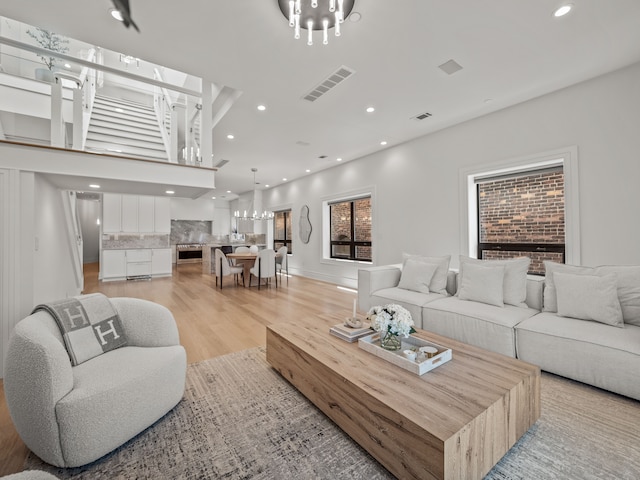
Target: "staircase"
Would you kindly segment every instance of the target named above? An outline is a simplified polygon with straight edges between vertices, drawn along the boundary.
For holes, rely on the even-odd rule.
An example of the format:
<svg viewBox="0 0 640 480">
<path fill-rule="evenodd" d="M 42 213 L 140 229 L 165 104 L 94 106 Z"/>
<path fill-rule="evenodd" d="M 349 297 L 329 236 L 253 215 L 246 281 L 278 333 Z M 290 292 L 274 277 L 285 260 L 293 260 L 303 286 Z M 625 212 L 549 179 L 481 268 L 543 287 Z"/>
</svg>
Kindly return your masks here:
<svg viewBox="0 0 640 480">
<path fill-rule="evenodd" d="M 96 95 L 87 135 L 85 150 L 100 153 L 115 153 L 119 155 L 151 160 L 168 161 L 168 156 L 162 138 L 159 125 L 153 108 L 139 103 L 98 95 Z"/>
</svg>

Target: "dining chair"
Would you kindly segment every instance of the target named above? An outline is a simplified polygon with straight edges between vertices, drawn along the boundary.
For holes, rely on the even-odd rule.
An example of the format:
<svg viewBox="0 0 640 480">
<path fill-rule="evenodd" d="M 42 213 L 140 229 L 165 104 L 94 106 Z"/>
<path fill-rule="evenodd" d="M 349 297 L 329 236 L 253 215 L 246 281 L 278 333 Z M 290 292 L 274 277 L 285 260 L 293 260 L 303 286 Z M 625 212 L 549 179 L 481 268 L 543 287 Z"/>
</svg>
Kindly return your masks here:
<svg viewBox="0 0 640 480">
<path fill-rule="evenodd" d="M 218 278 L 220 278 L 220 289 L 222 289 L 223 283 L 223 279 L 225 276 L 234 275 L 235 280 L 237 286 L 238 280 L 238 274 L 241 274 L 243 278 L 243 286 L 244 284 L 244 270 L 242 266 L 234 266 L 230 265 L 229 261 L 226 256 L 221 249 L 216 249 L 215 252 L 214 262 L 215 266 L 216 286 L 218 283 Z"/>
<path fill-rule="evenodd" d="M 276 289 L 278 284 L 276 273 L 275 251 L 272 249 L 264 249 L 259 251 L 255 261 L 254 266 L 250 269 L 250 273 L 258 278 L 258 289 L 260 289 L 261 280 L 266 279 L 268 285 L 270 277 L 275 277 L 276 281 Z M 251 280 L 252 276 L 250 274 L 250 285 L 251 287 Z"/>
<path fill-rule="evenodd" d="M 286 273 L 287 283 L 288 285 L 288 250 L 286 244 L 277 250 L 276 259 L 275 258 L 276 265 L 276 269 L 280 274 L 282 280 L 283 269 Z"/>
</svg>

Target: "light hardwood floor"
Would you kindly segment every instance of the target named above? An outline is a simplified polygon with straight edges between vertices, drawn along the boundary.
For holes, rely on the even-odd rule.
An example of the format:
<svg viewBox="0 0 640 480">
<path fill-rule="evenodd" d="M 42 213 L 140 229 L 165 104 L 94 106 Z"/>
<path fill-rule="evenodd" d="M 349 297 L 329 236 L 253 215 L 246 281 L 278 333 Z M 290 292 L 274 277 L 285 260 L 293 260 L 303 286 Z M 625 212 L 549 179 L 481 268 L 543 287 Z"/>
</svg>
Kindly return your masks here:
<svg viewBox="0 0 640 480">
<path fill-rule="evenodd" d="M 98 282 L 98 264 L 87 264 L 85 268 L 85 293 L 101 292 L 110 297 L 120 296 L 142 298 L 162 304 L 171 310 L 177 322 L 181 341 L 187 352 L 188 363 L 193 363 L 214 357 L 266 344 L 266 326 L 280 321 L 313 314 L 336 314 L 341 317 L 349 316 L 356 294 L 339 289 L 335 285 L 301 277 L 293 277 L 276 289 L 274 283 L 268 288 L 251 288 L 235 287 L 230 277 L 225 278 L 224 289 L 216 288 L 215 277 L 201 273 L 201 264 L 188 264 L 174 267 L 173 276 L 150 280 L 107 282 Z M 0 380 L 0 476 L 21 471 L 28 450 L 19 438 L 9 416 L 5 400 L 3 387 Z"/>
</svg>

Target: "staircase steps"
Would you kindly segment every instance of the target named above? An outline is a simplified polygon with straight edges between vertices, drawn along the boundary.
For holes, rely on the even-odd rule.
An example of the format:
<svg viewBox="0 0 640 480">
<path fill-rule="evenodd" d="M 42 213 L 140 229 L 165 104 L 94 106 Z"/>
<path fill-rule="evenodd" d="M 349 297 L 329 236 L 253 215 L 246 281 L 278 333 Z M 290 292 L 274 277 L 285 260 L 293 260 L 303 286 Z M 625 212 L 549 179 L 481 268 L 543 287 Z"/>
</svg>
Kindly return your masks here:
<svg viewBox="0 0 640 480">
<path fill-rule="evenodd" d="M 151 106 L 140 103 L 103 96 L 96 95 L 89 125 L 85 148 L 89 151 L 108 153 L 112 152 L 120 155 L 146 159 L 167 161 L 168 157 L 154 110 Z"/>
</svg>

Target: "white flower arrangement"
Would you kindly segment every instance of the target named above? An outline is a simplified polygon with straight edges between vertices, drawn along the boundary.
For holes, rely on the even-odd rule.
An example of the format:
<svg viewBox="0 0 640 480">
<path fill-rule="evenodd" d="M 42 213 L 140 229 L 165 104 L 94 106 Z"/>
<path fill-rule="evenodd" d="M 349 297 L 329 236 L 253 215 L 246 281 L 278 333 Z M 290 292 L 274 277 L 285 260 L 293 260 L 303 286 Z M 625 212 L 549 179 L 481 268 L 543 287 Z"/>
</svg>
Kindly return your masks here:
<svg viewBox="0 0 640 480">
<path fill-rule="evenodd" d="M 374 306 L 368 312 L 366 317 L 370 322 L 371 326 L 375 331 L 383 333 L 390 333 L 394 335 L 401 335 L 406 337 L 415 332 L 414 325 L 410 312 L 402 306 L 395 304 L 388 304 L 383 306 Z"/>
</svg>

